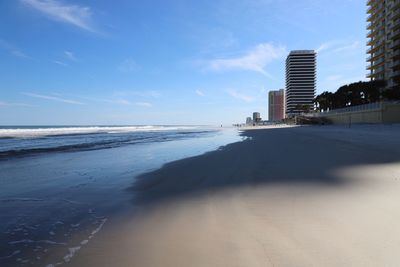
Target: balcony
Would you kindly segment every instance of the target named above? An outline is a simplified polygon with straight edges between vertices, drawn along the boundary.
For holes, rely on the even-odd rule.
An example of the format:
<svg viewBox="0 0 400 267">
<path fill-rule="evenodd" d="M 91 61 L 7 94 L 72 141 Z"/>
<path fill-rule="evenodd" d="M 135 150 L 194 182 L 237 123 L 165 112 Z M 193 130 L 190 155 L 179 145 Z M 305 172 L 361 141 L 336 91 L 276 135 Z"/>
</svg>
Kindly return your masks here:
<svg viewBox="0 0 400 267">
<path fill-rule="evenodd" d="M 375 53 L 367 58 L 368 63 L 369 62 L 373 62 L 375 65 L 375 61 L 376 62 L 379 60 L 384 59 L 385 51 L 383 50 L 378 53 Z"/>
<path fill-rule="evenodd" d="M 373 69 L 376 68 L 384 63 L 385 63 L 385 56 L 384 58 L 382 53 L 381 55 L 380 55 L 376 57 L 378 59 L 374 59 L 372 66 Z"/>
<path fill-rule="evenodd" d="M 370 12 L 367 13 L 370 14 L 367 18 L 367 21 L 371 22 L 375 21 L 379 21 L 384 18 L 383 15 L 384 15 L 383 12 L 385 10 L 385 6 L 382 4 L 375 8 L 371 9 Z"/>
<path fill-rule="evenodd" d="M 381 9 L 379 8 L 383 7 L 382 3 L 379 2 L 381 1 L 368 1 L 367 5 L 370 6 L 367 9 L 367 13 L 371 13 L 375 11 L 377 9 Z"/>
<path fill-rule="evenodd" d="M 400 1 L 396 0 L 395 1 L 393 7 L 394 10 L 398 8 L 400 8 Z"/>
<path fill-rule="evenodd" d="M 380 41 L 382 42 L 377 43 L 376 45 L 371 47 L 367 50 L 367 54 L 369 54 L 376 53 L 384 44 L 384 42 Z"/>
<path fill-rule="evenodd" d="M 391 78 L 399 78 L 400 76 L 400 70 L 396 70 L 398 71 L 394 71 L 391 76 Z"/>
<path fill-rule="evenodd" d="M 384 24 L 380 24 L 378 25 L 369 31 L 366 36 L 368 37 L 366 38 L 370 38 L 375 37 L 381 35 L 380 32 L 385 29 L 385 25 Z"/>
<path fill-rule="evenodd" d="M 397 50 L 393 52 L 391 56 L 392 59 L 394 63 L 393 64 L 400 61 L 400 50 Z"/>
<path fill-rule="evenodd" d="M 373 70 L 372 71 L 367 73 L 367 77 L 370 78 L 375 78 L 379 75 L 381 75 L 385 73 L 385 70 L 383 66 L 381 66 L 377 69 Z"/>
<path fill-rule="evenodd" d="M 394 71 L 399 71 L 400 69 L 400 61 L 395 61 L 397 62 L 393 62 L 391 66 L 391 69 Z"/>
<path fill-rule="evenodd" d="M 393 10 L 391 18 L 393 20 L 397 20 L 395 19 L 400 18 L 400 9 L 398 9 L 394 11 Z"/>
<path fill-rule="evenodd" d="M 400 39 L 396 39 L 398 40 L 393 41 L 389 47 L 391 48 L 389 49 L 395 49 L 393 50 L 400 48 Z"/>
<path fill-rule="evenodd" d="M 394 30 L 391 37 L 393 39 L 391 40 L 396 40 L 400 39 L 400 28 L 399 28 L 395 30 Z"/>
</svg>

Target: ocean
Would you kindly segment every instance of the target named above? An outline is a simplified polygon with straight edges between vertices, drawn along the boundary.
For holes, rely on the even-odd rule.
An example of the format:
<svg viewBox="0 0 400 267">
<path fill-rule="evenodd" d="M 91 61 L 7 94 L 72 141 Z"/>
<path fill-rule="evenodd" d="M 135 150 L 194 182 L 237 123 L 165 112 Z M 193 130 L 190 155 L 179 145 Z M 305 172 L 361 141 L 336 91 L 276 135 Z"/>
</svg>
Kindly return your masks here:
<svg viewBox="0 0 400 267">
<path fill-rule="evenodd" d="M 68 262 L 111 220 L 118 214 L 135 209 L 134 195 L 129 189 L 138 175 L 154 170 L 173 161 L 202 154 L 228 144 L 243 140 L 236 129 L 222 129 L 218 127 L 190 126 L 42 126 L 28 127 L 14 126 L 0 128 L 0 266 L 54 266 Z"/>
<path fill-rule="evenodd" d="M 9 127 L 0 127 L 0 158 L 9 158 L 15 156 L 21 156 L 29 154 L 50 152 L 71 151 L 102 149 L 110 148 L 141 143 L 150 143 L 170 141 L 186 138 L 192 138 L 215 133 L 216 129 L 197 126 L 33 126 L 13 126 Z"/>
</svg>

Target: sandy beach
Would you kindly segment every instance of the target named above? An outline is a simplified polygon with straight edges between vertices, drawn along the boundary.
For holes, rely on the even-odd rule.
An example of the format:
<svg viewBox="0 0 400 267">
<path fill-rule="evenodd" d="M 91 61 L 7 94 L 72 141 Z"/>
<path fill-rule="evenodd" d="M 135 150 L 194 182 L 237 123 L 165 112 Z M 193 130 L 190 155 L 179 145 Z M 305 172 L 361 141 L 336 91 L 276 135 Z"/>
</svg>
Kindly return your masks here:
<svg viewBox="0 0 400 267">
<path fill-rule="evenodd" d="M 69 262 L 69 266 L 393 266 L 399 266 L 400 232 L 398 225 L 400 217 L 400 143 L 398 126 L 362 126 L 350 128 L 328 126 L 324 127 L 282 127 L 242 132 L 247 140 L 225 146 L 216 151 L 166 164 L 162 168 L 140 176 L 130 189 L 134 211 L 104 225 L 102 232 L 83 249 Z"/>
</svg>

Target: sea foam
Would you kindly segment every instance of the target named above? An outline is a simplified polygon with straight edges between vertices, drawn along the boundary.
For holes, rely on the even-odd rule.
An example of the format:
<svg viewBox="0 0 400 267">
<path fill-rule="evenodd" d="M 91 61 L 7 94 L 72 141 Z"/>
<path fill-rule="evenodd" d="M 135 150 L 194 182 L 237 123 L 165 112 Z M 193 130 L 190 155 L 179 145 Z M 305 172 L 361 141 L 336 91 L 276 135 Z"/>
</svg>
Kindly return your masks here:
<svg viewBox="0 0 400 267">
<path fill-rule="evenodd" d="M 197 127 L 187 126 L 153 126 L 149 125 L 147 126 L 101 126 L 79 127 L 62 127 L 24 128 L 6 128 L 0 129 L 0 138 L 37 138 L 49 136 L 66 135 L 88 134 L 105 133 L 113 134 L 122 133 L 136 132 L 157 131 L 180 130 L 187 130 L 194 129 Z"/>
</svg>

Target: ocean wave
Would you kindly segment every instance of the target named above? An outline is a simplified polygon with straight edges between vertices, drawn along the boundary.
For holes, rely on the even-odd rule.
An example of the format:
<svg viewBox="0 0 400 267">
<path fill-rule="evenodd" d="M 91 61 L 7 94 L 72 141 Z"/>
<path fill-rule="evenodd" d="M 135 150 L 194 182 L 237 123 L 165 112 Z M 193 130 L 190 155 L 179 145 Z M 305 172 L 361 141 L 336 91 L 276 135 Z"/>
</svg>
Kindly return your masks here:
<svg viewBox="0 0 400 267">
<path fill-rule="evenodd" d="M 122 133 L 139 132 L 162 131 L 187 130 L 198 128 L 195 126 L 153 126 L 150 125 L 146 126 L 100 126 L 78 127 L 53 127 L 33 128 L 6 128 L 0 129 L 0 139 L 19 138 L 38 138 L 50 136 L 79 135 L 102 133 L 115 134 Z"/>
<path fill-rule="evenodd" d="M 115 131 L 116 127 L 108 127 L 101 132 L 83 133 L 80 135 L 69 131 L 70 134 L 56 135 L 55 134 L 44 137 L 37 137 L 36 139 L 32 137 L 24 138 L 0 138 L 0 160 L 24 156 L 32 154 L 39 154 L 53 152 L 69 152 L 95 150 L 114 148 L 126 145 L 132 145 L 140 143 L 148 143 L 163 142 L 188 138 L 205 135 L 215 131 L 211 129 L 202 129 L 188 130 L 192 127 L 168 127 L 164 126 L 161 131 L 161 127 L 155 128 L 146 127 L 147 130 L 134 130 L 132 126 L 131 129 L 121 129 L 121 131 Z M 108 130 L 113 128 L 113 134 Z M 118 127 L 119 129 L 128 127 Z"/>
<path fill-rule="evenodd" d="M 90 150 L 103 149 L 117 147 L 126 144 L 132 144 L 140 142 L 140 140 L 136 140 L 116 141 L 112 140 L 110 141 L 103 141 L 88 143 L 84 143 L 67 145 L 63 145 L 51 147 L 43 147 L 37 148 L 39 147 L 28 148 L 16 149 L 12 149 L 4 151 L 0 151 L 0 159 L 5 158 L 20 156 L 22 156 L 30 154 L 34 154 L 50 152 L 60 152 L 71 151 Z"/>
</svg>

